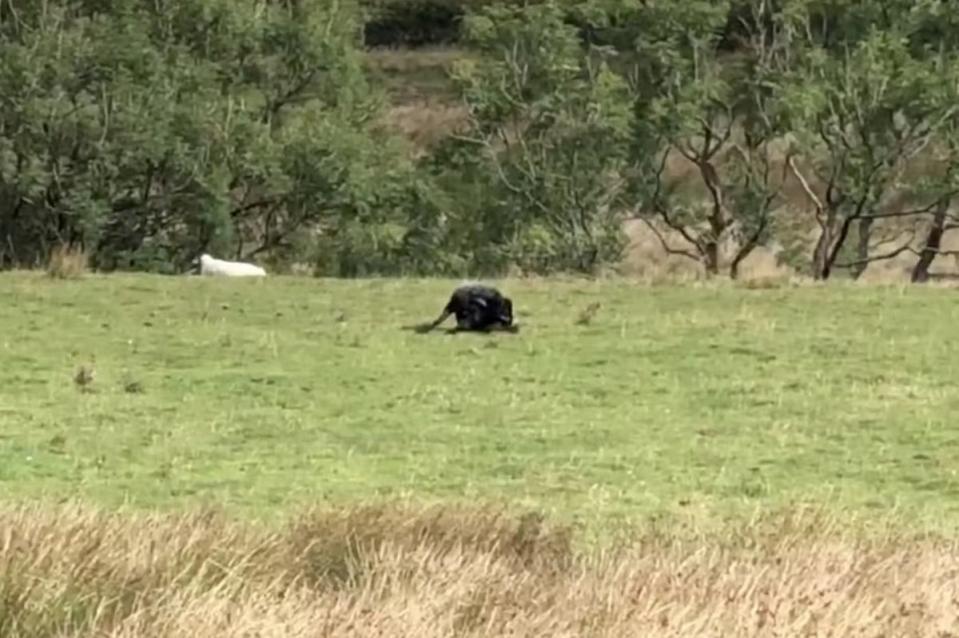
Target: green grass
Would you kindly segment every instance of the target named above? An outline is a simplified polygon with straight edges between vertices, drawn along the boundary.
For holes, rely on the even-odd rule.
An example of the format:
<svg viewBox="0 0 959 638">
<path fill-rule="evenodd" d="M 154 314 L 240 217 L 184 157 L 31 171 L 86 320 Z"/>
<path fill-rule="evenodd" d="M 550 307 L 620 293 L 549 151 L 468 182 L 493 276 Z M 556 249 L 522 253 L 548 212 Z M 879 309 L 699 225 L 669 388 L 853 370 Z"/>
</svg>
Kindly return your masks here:
<svg viewBox="0 0 959 638">
<path fill-rule="evenodd" d="M 259 281 L 114 275 L 59 282 L 34 273 L 0 275 L 0 492 L 9 498 L 83 498 L 110 505 L 179 506 L 206 502 L 261 515 L 319 500 L 341 502 L 403 496 L 429 500 L 501 500 L 587 520 L 678 515 L 714 521 L 760 508 L 810 501 L 864 512 L 897 507 L 927 526 L 959 523 L 959 345 L 959 300 L 951 289 L 841 286 L 749 290 L 728 285 L 648 287 L 621 281 L 509 281 L 502 285 L 514 299 L 523 329 L 519 335 L 419 335 L 399 328 L 436 315 L 455 281 L 338 281 L 274 277 Z M 72 380 L 75 369 L 92 355 L 97 359 L 93 392 L 80 392 Z M 581 310 L 596 299 L 604 304 L 589 326 L 574 323 Z M 142 393 L 123 389 L 131 380 L 142 384 Z"/>
</svg>

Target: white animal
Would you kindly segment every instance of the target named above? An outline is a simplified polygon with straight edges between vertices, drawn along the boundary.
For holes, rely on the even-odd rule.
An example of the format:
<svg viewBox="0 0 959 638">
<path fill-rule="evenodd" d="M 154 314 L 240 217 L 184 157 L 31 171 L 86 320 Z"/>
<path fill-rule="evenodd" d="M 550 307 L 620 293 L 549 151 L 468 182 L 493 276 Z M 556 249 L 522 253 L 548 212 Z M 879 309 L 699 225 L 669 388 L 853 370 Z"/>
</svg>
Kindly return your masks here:
<svg viewBox="0 0 959 638">
<path fill-rule="evenodd" d="M 250 276 L 261 277 L 266 276 L 265 270 L 257 265 L 247 263 L 227 261 L 214 258 L 207 254 L 200 255 L 200 274 L 212 276 L 228 276 L 235 277 Z"/>
</svg>

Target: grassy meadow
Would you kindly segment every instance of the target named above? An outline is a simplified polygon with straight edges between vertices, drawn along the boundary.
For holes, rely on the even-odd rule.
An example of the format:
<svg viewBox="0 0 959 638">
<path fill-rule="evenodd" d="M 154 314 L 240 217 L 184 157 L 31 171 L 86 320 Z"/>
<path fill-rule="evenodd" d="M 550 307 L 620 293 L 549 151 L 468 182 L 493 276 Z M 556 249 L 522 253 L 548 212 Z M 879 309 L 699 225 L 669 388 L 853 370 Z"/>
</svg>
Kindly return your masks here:
<svg viewBox="0 0 959 638">
<path fill-rule="evenodd" d="M 0 486 L 9 498 L 81 498 L 104 504 L 175 507 L 206 502 L 254 516 L 317 502 L 336 504 L 381 499 L 505 502 L 580 521 L 679 516 L 709 522 L 764 508 L 810 502 L 863 511 L 909 510 L 911 518 L 936 527 L 959 522 L 959 433 L 954 415 L 959 411 L 959 347 L 952 337 L 959 315 L 954 289 L 839 284 L 758 289 L 729 285 L 646 286 L 623 280 L 520 280 L 497 282 L 513 297 L 522 329 L 519 335 L 420 335 L 401 328 L 436 316 L 456 281 L 341 281 L 275 277 L 259 281 L 117 275 L 53 281 L 38 273 L 0 276 L 3 366 L 0 370 Z M 96 376 L 85 392 L 72 381 L 78 366 L 91 363 Z M 579 316 L 594 301 L 603 304 L 587 324 Z"/>
<path fill-rule="evenodd" d="M 496 282 L 514 299 L 521 332 L 513 335 L 420 335 L 401 328 L 436 316 L 455 282 L 440 280 L 337 281 L 294 277 L 242 280 L 114 274 L 55 279 L 37 272 L 0 275 L 0 491 L 0 635 L 13 637 L 160 636 L 683 636 L 864 635 L 955 636 L 959 596 L 957 433 L 957 297 L 951 288 L 843 284 L 755 286 L 711 283 L 659 286 L 624 280 L 531 279 Z M 81 364 L 95 371 L 92 382 L 81 388 L 73 379 Z"/>
</svg>

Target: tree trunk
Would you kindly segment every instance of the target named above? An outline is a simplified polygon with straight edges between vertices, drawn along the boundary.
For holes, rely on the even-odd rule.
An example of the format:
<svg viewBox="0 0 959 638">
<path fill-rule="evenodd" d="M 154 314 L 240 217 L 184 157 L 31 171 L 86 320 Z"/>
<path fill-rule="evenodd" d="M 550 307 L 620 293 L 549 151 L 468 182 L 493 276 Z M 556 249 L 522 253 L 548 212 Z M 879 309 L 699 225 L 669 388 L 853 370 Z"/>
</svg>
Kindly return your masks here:
<svg viewBox="0 0 959 638">
<path fill-rule="evenodd" d="M 710 229 L 710 236 L 705 243 L 704 258 L 704 265 L 708 274 L 712 276 L 719 273 L 721 255 L 721 245 L 731 224 L 725 205 L 724 189 L 716 170 L 709 161 L 699 161 L 699 170 L 704 183 L 710 193 L 712 200 L 712 208 L 708 216 L 708 222 Z"/>
<path fill-rule="evenodd" d="M 730 265 L 729 271 L 729 275 L 731 280 L 737 280 L 739 275 L 739 267 L 742 259 L 734 259 Z"/>
<path fill-rule="evenodd" d="M 869 252 L 869 247 L 873 222 L 873 218 L 863 218 L 859 220 L 858 227 L 857 260 L 855 265 L 851 267 L 851 275 L 852 279 L 857 280 L 864 272 L 868 266 Z"/>
<path fill-rule="evenodd" d="M 827 223 L 822 229 L 814 250 L 812 264 L 812 275 L 815 280 L 827 280 L 830 274 L 829 251 L 831 240 L 831 224 Z"/>
<path fill-rule="evenodd" d="M 731 280 L 737 280 L 739 276 L 739 268 L 742 263 L 755 249 L 758 245 L 758 234 L 748 239 L 746 243 L 739 249 L 731 261 L 729 268 L 729 275 Z"/>
<path fill-rule="evenodd" d="M 938 254 L 945 228 L 946 217 L 950 200 L 942 200 L 937 206 L 934 212 L 932 223 L 918 260 L 912 272 L 911 279 L 912 283 L 923 283 L 929 280 L 929 269 Z"/>
<path fill-rule="evenodd" d="M 822 227 L 822 231 L 816 245 L 813 260 L 813 275 L 816 280 L 826 280 L 830 277 L 833 266 L 849 234 L 849 230 L 856 219 L 862 219 L 858 215 L 847 217 L 841 223 L 837 223 L 838 213 L 834 210 L 829 210 L 826 214 L 826 218 Z"/>
<path fill-rule="evenodd" d="M 749 237 L 745 240 L 736 253 L 731 262 L 729 272 L 730 278 L 734 280 L 738 279 L 739 273 L 739 268 L 742 262 L 746 260 L 760 244 L 761 238 L 768 224 L 765 212 L 764 216 L 759 225 Z"/>
<path fill-rule="evenodd" d="M 703 257 L 703 264 L 707 274 L 710 276 L 718 275 L 719 271 L 719 245 L 717 241 L 713 240 L 709 240 L 704 244 Z"/>
</svg>

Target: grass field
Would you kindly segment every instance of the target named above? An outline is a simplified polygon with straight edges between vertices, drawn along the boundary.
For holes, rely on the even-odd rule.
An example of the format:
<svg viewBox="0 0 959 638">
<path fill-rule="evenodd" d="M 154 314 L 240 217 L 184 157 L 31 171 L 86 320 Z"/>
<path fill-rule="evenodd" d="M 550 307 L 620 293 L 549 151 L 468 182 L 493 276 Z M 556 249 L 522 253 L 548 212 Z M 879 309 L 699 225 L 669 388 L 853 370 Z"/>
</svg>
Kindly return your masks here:
<svg viewBox="0 0 959 638">
<path fill-rule="evenodd" d="M 652 286 L 623 280 L 513 280 L 499 283 L 514 300 L 522 332 L 516 335 L 417 335 L 400 327 L 432 318 L 445 302 L 453 281 L 337 281 L 282 277 L 256 281 L 114 275 L 57 280 L 35 272 L 0 275 L 0 636 L 12 638 L 363 637 L 591 636 L 959 636 L 959 521 L 957 347 L 952 336 L 959 314 L 956 289 L 842 284 L 752 288 L 725 283 Z M 79 365 L 91 366 L 96 376 L 84 391 L 72 380 Z M 577 321 L 594 301 L 603 304 L 588 324 Z"/>
<path fill-rule="evenodd" d="M 503 502 L 582 522 L 681 517 L 707 523 L 809 501 L 846 511 L 887 513 L 894 507 L 925 528 L 946 528 L 959 521 L 958 347 L 953 335 L 959 320 L 959 302 L 953 289 L 836 285 L 750 289 L 728 285 L 645 286 L 625 281 L 502 281 L 517 305 L 520 335 L 418 335 L 399 329 L 437 314 L 455 281 L 334 281 L 277 277 L 255 281 L 113 275 L 58 282 L 33 273 L 0 276 L 0 489 L 9 498 L 78 499 L 106 505 L 181 507 L 207 503 L 258 517 L 316 502 L 336 504 L 396 498 L 449 502 Z M 93 358 L 96 378 L 86 393 L 71 380 L 78 366 Z M 575 323 L 582 309 L 596 300 L 603 305 L 589 325 Z"/>
</svg>

